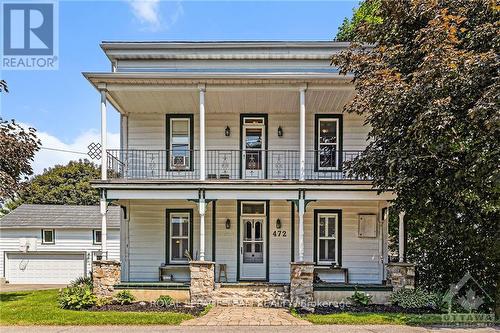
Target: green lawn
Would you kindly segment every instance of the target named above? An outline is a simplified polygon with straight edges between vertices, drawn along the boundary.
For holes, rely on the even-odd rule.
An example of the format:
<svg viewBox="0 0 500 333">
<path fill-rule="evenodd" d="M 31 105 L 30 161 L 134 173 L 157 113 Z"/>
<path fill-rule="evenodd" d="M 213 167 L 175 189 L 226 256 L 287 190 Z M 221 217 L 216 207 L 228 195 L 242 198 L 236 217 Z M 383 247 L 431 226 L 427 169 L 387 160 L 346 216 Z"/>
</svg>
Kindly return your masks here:
<svg viewBox="0 0 500 333">
<path fill-rule="evenodd" d="M 337 314 L 320 315 L 314 314 L 309 314 L 301 317 L 315 324 L 342 324 L 365 325 L 381 325 L 385 324 L 400 325 L 423 325 L 442 324 L 440 315 L 422 315 L 402 314 L 386 313 L 388 314 L 374 313 L 339 313 Z"/>
<path fill-rule="evenodd" d="M 322 315 L 316 314 L 298 315 L 295 311 L 291 310 L 293 315 L 309 321 L 314 324 L 325 325 L 341 324 L 352 325 L 382 325 L 386 324 L 399 325 L 434 325 L 443 324 L 441 315 L 437 314 L 426 314 L 420 315 L 412 314 L 390 313 L 340 313 Z"/>
<path fill-rule="evenodd" d="M 76 311 L 60 309 L 58 305 L 57 298 L 58 290 L 45 290 L 41 291 L 11 292 L 4 292 L 0 293 L 0 325 L 150 325 L 154 324 L 171 325 L 176 325 L 184 320 L 193 318 L 192 315 L 167 312 L 151 312 L 147 313 L 133 312 L 102 312 Z"/>
</svg>

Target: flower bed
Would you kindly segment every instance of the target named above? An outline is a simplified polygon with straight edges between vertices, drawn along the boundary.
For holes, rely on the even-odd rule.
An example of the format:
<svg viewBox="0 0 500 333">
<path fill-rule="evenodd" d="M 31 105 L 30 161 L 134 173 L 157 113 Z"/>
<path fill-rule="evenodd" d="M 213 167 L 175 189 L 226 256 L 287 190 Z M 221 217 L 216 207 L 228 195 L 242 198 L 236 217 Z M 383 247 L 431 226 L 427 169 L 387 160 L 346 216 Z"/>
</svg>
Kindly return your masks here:
<svg viewBox="0 0 500 333">
<path fill-rule="evenodd" d="M 201 305 L 191 305 L 183 303 L 169 304 L 170 305 L 161 304 L 161 302 L 135 302 L 128 304 L 107 304 L 100 306 L 94 306 L 88 309 L 88 311 L 107 311 L 130 312 L 174 312 L 179 313 L 190 314 L 194 316 L 198 316 L 204 311 L 205 307 Z"/>
</svg>

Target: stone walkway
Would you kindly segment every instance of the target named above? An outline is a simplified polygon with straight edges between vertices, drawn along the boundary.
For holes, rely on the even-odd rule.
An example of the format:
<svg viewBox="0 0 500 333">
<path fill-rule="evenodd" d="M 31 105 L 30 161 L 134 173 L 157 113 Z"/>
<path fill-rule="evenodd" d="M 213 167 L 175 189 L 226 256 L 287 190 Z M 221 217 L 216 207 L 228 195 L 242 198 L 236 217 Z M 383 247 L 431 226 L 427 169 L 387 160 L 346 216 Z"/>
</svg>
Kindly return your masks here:
<svg viewBox="0 0 500 333">
<path fill-rule="evenodd" d="M 280 308 L 245 307 L 229 307 L 219 306 L 213 308 L 204 316 L 183 322 L 181 326 L 296 326 L 313 325 L 307 321 L 292 316 L 286 309 Z"/>
</svg>

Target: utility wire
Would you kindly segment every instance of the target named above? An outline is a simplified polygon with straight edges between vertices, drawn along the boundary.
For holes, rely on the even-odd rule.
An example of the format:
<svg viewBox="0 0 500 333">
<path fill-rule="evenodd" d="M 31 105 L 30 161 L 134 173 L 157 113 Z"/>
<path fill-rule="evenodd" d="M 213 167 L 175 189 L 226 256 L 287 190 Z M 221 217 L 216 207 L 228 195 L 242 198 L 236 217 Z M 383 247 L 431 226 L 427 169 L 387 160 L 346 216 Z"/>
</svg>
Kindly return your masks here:
<svg viewBox="0 0 500 333">
<path fill-rule="evenodd" d="M 39 147 L 42 149 L 54 151 L 64 152 L 78 154 L 87 155 L 87 153 L 76 151 L 62 149 L 46 147 Z"/>
</svg>

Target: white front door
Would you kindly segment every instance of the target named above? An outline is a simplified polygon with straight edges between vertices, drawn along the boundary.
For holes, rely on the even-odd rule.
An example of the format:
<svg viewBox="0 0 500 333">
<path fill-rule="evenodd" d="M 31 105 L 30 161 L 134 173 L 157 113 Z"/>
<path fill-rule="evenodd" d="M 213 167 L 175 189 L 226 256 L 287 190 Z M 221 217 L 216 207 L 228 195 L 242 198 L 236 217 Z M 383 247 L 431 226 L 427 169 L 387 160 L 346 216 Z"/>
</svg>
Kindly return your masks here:
<svg viewBox="0 0 500 333">
<path fill-rule="evenodd" d="M 265 125 L 264 118 L 260 117 L 246 117 L 243 119 L 242 154 L 242 178 L 247 179 L 263 179 L 265 176 L 265 139 Z"/>
<path fill-rule="evenodd" d="M 251 206 L 258 206 L 249 208 L 260 210 L 259 204 L 263 209 L 262 214 L 259 212 L 249 215 L 242 215 L 240 221 L 240 278 L 244 280 L 266 280 L 266 216 L 257 216 L 259 215 L 265 215 L 265 203 L 257 203 L 242 203 L 242 213 L 245 209 L 249 209 L 244 205 Z"/>
</svg>

